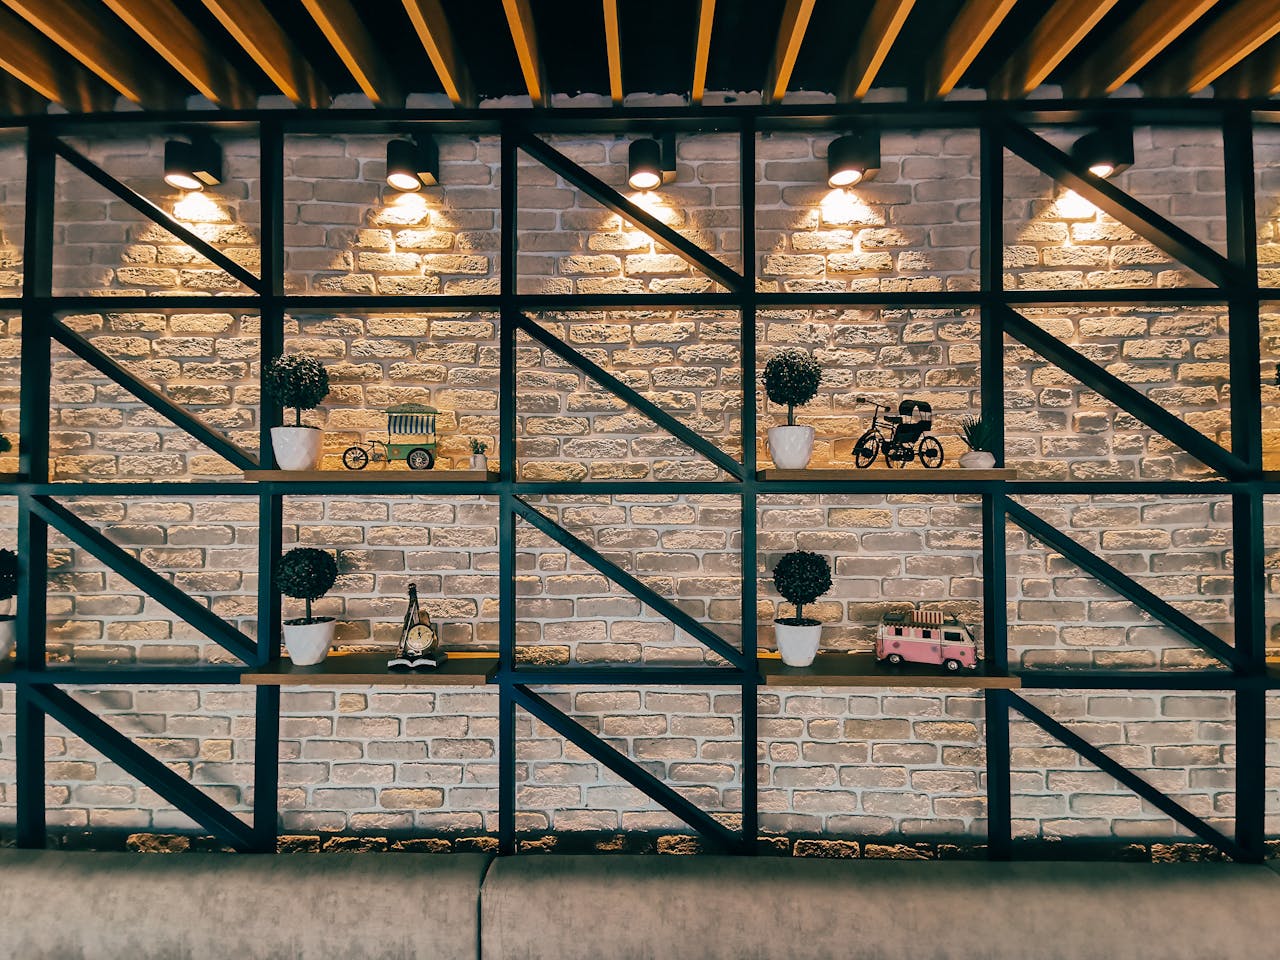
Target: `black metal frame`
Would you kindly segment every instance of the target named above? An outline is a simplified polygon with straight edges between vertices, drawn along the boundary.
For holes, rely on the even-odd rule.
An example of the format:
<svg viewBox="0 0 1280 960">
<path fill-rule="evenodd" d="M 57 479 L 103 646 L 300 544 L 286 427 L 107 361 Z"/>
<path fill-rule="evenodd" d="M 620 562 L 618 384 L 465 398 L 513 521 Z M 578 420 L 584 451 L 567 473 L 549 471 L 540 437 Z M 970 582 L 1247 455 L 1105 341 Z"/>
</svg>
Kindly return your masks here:
<svg viewBox="0 0 1280 960">
<path fill-rule="evenodd" d="M 252 291 L 215 300 L 221 306 L 258 310 L 263 360 L 281 353 L 285 311 L 338 309 L 472 309 L 500 313 L 499 480 L 434 484 L 432 494 L 485 494 L 499 499 L 499 668 L 499 843 L 503 853 L 516 850 L 516 707 L 525 710 L 700 831 L 714 848 L 745 853 L 757 851 L 756 713 L 757 502 L 766 493 L 976 493 L 982 496 L 985 653 L 989 673 L 1008 673 L 1005 534 L 1010 520 L 1224 663 L 1228 669 L 1167 672 L 1039 671 L 1020 674 L 1026 689 L 1161 689 L 1233 691 L 1237 700 L 1236 832 L 1233 839 L 1216 831 L 1030 703 L 1007 689 L 985 691 L 989 856 L 1004 860 L 1022 849 L 1011 841 L 1010 710 L 1029 719 L 1231 857 L 1253 862 L 1263 858 L 1266 694 L 1280 683 L 1268 676 L 1264 653 L 1262 497 L 1280 490 L 1261 470 L 1259 304 L 1280 294 L 1257 283 L 1252 125 L 1280 122 L 1272 102 L 1114 101 L 1103 103 L 865 105 L 851 111 L 788 107 L 618 111 L 404 111 L 248 112 L 42 117 L 0 125 L 27 141 L 27 202 L 22 316 L 20 480 L 0 483 L 0 493 L 18 497 L 20 574 L 17 664 L 0 678 L 16 687 L 18 844 L 45 845 L 44 718 L 63 723 L 191 816 L 222 842 L 241 850 L 274 851 L 277 838 L 277 764 L 256 763 L 254 817 L 248 827 L 75 702 L 60 686 L 129 683 L 189 685 L 236 682 L 241 668 L 49 666 L 45 654 L 47 543 L 51 526 L 254 667 L 280 657 L 280 599 L 270 582 L 271 564 L 282 548 L 282 496 L 371 491 L 368 483 L 271 481 L 230 483 L 49 483 L 50 347 L 55 340 L 241 468 L 256 468 L 259 460 L 123 369 L 55 318 L 61 310 L 101 308 L 102 298 L 53 295 L 54 173 L 58 157 L 179 237 Z M 1220 481 L 1063 482 L 946 479 L 870 482 L 760 480 L 756 460 L 756 314 L 760 309 L 840 306 L 957 307 L 980 310 L 982 415 L 998 427 L 997 462 L 1004 461 L 1003 366 L 1006 334 L 1029 347 L 1220 472 Z M 756 291 L 754 155 L 758 133 L 840 131 L 856 115 L 890 129 L 970 128 L 981 133 L 981 283 L 976 292 L 791 294 Z M 400 133 L 413 126 L 444 134 L 487 134 L 501 137 L 501 277 L 497 296 L 296 296 L 284 294 L 283 156 L 286 133 Z M 741 649 L 734 647 L 537 511 L 525 498 L 548 493 L 737 494 L 742 508 Z M 1233 503 L 1235 643 L 1227 644 L 1009 498 L 1015 494 L 1085 492 L 1217 495 Z M 738 463 L 528 318 L 527 311 L 718 306 L 741 315 L 742 463 Z M 518 330 L 589 376 L 723 470 L 721 481 L 526 482 L 516 479 L 516 337 Z M 1018 305 L 1225 302 L 1230 313 L 1231 451 L 1226 451 L 1016 313 Z M 727 666 L 527 667 L 516 662 L 516 521 L 531 524 L 717 653 Z M 741 690 L 743 806 L 737 828 L 704 812 L 531 690 L 531 684 L 727 685 Z M 721 287 L 717 292 L 682 295 L 521 295 L 517 291 L 517 151 L 523 151 L 676 252 Z M 187 597 L 57 503 L 57 496 L 102 495 L 258 496 L 262 529 L 257 643 Z M 1074 190 L 1216 285 L 1207 289 L 1028 292 L 1003 289 L 1003 162 L 1006 148 Z M 184 130 L 257 134 L 261 160 L 261 277 L 254 276 L 73 149 L 63 137 Z M 540 139 L 543 133 L 623 133 L 640 124 L 646 129 L 736 132 L 740 142 L 742 270 L 737 272 L 652 217 Z M 1032 125 L 1091 122 L 1118 115 L 1133 123 L 1212 127 L 1223 131 L 1229 249 L 1225 257 L 1078 165 L 1031 130 Z M 279 736 L 280 687 L 257 687 L 256 756 L 275 758 Z M 113 311 L 202 308 L 215 301 L 197 296 L 124 297 L 109 300 Z M 269 430 L 282 413 L 268 403 L 261 415 L 261 465 L 270 466 Z M 382 494 L 424 493 L 422 486 L 389 478 L 375 487 Z"/>
</svg>

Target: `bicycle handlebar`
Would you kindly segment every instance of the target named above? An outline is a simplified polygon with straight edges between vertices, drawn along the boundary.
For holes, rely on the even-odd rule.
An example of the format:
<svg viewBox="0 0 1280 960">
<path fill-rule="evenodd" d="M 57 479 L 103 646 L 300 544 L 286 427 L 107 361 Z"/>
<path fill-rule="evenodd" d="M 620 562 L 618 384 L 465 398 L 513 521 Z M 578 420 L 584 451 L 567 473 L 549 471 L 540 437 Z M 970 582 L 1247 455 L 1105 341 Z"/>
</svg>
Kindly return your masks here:
<svg viewBox="0 0 1280 960">
<path fill-rule="evenodd" d="M 885 409 L 889 409 L 888 405 L 881 404 L 864 396 L 859 396 L 855 398 L 855 402 L 861 404 L 870 404 L 877 407 Z"/>
</svg>

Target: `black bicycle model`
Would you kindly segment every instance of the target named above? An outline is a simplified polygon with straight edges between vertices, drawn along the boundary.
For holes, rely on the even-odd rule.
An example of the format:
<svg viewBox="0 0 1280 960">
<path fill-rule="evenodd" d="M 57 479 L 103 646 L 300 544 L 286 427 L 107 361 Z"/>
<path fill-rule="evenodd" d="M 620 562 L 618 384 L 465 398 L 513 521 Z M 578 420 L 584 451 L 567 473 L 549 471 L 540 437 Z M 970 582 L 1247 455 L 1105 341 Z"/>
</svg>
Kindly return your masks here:
<svg viewBox="0 0 1280 960">
<path fill-rule="evenodd" d="M 855 402 L 873 405 L 874 411 L 871 426 L 855 443 L 853 449 L 856 467 L 869 468 L 882 452 L 888 468 L 903 468 L 918 458 L 920 465 L 930 469 L 941 467 L 944 459 L 944 452 L 940 441 L 928 432 L 932 427 L 932 407 L 927 401 L 907 399 L 900 402 L 897 415 L 888 413 L 889 407 L 864 397 L 858 397 Z"/>
</svg>

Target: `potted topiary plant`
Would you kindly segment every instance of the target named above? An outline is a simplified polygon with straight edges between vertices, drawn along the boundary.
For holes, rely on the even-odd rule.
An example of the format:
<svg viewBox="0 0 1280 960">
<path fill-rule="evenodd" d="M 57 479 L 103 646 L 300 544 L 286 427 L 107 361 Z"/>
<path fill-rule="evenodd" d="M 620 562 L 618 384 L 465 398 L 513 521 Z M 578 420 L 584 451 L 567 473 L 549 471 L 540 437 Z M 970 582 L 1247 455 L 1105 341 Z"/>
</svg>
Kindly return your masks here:
<svg viewBox="0 0 1280 960">
<path fill-rule="evenodd" d="M 967 415 L 960 420 L 961 435 L 970 450 L 959 458 L 960 465 L 965 468 L 978 469 L 989 469 L 995 466 L 995 457 L 991 450 L 995 443 L 995 433 L 990 423 L 984 421 L 981 416 Z"/>
<path fill-rule="evenodd" d="M 316 548 L 298 547 L 287 552 L 278 563 L 275 576 L 278 589 L 286 596 L 305 601 L 305 618 L 285 620 L 283 626 L 284 640 L 291 659 L 296 665 L 313 665 L 322 662 L 327 655 L 333 640 L 336 623 L 333 617 L 312 617 L 311 602 L 321 597 L 334 585 L 338 573 L 336 561 L 329 552 Z"/>
<path fill-rule="evenodd" d="M 821 639 L 821 621 L 803 616 L 803 606 L 812 603 L 830 589 L 832 584 L 829 561 L 823 555 L 805 551 L 796 551 L 783 556 L 774 568 L 773 581 L 778 592 L 795 607 L 795 617 L 775 619 L 775 636 L 779 653 L 787 665 L 797 667 L 809 666 L 815 658 Z"/>
<path fill-rule="evenodd" d="M 487 459 L 486 454 L 487 448 L 487 444 L 480 440 L 473 438 L 470 443 L 471 455 L 471 469 L 483 471 L 487 471 Z"/>
<path fill-rule="evenodd" d="M 8 601 L 16 595 L 19 566 L 18 554 L 8 549 L 0 549 L 0 601 Z M 11 614 L 0 615 L 0 660 L 7 658 L 16 645 L 16 617 Z"/>
<path fill-rule="evenodd" d="M 765 365 L 763 379 L 767 397 L 772 403 L 787 406 L 787 425 L 771 427 L 768 431 L 768 444 L 771 458 L 777 467 L 783 469 L 805 469 L 812 455 L 814 439 L 814 427 L 795 425 L 795 408 L 809 402 L 816 395 L 822 376 L 822 370 L 816 359 L 798 349 L 789 349 L 773 355 Z"/>
<path fill-rule="evenodd" d="M 295 425 L 273 427 L 271 431 L 272 445 L 277 465 L 284 470 L 312 470 L 318 465 L 321 452 L 322 435 L 319 428 L 301 425 L 301 411 L 316 408 L 330 392 L 329 375 L 323 365 L 314 358 L 298 355 L 280 355 L 269 363 L 265 373 L 264 385 L 268 396 L 287 408 L 293 408 L 295 412 Z"/>
</svg>

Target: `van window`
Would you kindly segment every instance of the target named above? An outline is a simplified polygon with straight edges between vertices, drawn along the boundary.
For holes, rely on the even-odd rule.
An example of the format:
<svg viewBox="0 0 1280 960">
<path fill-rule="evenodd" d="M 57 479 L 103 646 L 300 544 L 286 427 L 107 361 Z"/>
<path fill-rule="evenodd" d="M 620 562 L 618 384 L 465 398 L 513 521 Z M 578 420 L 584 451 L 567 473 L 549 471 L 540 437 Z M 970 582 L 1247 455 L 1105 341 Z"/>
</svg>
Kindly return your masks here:
<svg viewBox="0 0 1280 960">
<path fill-rule="evenodd" d="M 961 633 L 954 631 L 946 631 L 944 634 L 945 641 L 950 642 L 960 642 L 963 638 Z"/>
<path fill-rule="evenodd" d="M 900 627 L 896 627 L 894 630 L 894 636 L 902 637 L 903 633 L 903 629 Z"/>
</svg>

